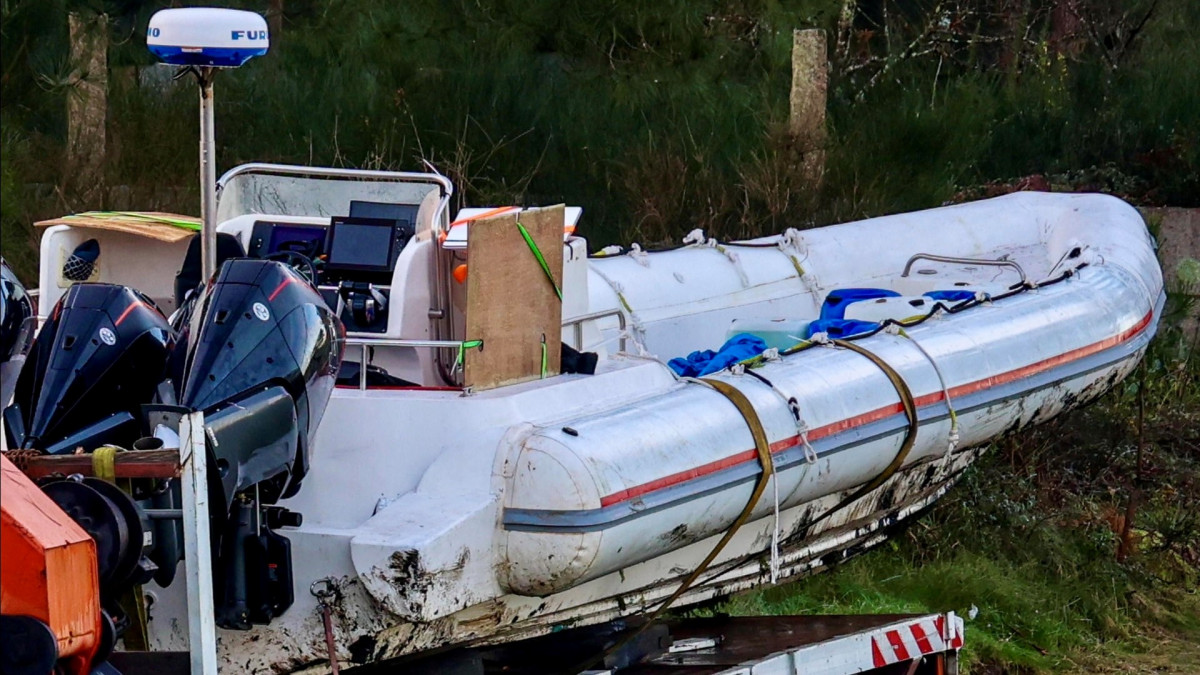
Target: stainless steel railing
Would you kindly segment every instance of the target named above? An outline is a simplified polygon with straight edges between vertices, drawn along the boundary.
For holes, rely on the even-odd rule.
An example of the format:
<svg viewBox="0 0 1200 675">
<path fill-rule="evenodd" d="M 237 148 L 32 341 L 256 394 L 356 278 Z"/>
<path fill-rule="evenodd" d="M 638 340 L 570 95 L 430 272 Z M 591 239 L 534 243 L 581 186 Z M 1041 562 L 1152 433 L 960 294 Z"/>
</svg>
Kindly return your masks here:
<svg viewBox="0 0 1200 675">
<path fill-rule="evenodd" d="M 359 385 L 359 390 L 364 392 L 367 388 L 368 349 L 379 346 L 386 347 L 429 348 L 434 349 L 443 348 L 462 349 L 463 341 L 429 340 L 413 340 L 378 338 L 369 338 L 347 337 L 345 341 L 348 347 L 356 346 L 360 348 Z"/>
<path fill-rule="evenodd" d="M 623 353 L 626 349 L 626 319 L 624 314 L 619 308 L 577 316 L 563 322 L 562 327 L 573 326 L 573 348 L 582 351 L 583 347 L 583 324 L 588 321 L 615 316 L 618 320 L 618 326 L 621 333 L 619 340 L 619 350 Z"/>
<path fill-rule="evenodd" d="M 1027 277 L 1022 267 L 1014 261 L 1001 259 L 982 259 L 945 256 L 923 253 L 918 253 L 909 258 L 900 277 L 908 277 L 915 261 L 923 259 L 938 262 L 1008 267 L 1016 270 L 1020 276 L 1022 284 L 1027 283 Z"/>
<path fill-rule="evenodd" d="M 416 340 L 358 337 L 346 337 L 345 342 L 348 347 L 358 347 L 360 352 L 358 389 L 364 392 L 367 388 L 368 349 L 375 347 L 394 347 L 440 349 L 446 348 L 458 350 L 462 349 L 464 342 L 452 340 Z M 582 315 L 562 322 L 563 327 L 573 326 L 574 348 L 582 350 L 583 331 L 582 327 L 585 322 L 615 316 L 621 333 L 619 344 L 619 350 L 624 351 L 626 347 L 626 319 L 622 310 L 614 309 Z"/>
</svg>

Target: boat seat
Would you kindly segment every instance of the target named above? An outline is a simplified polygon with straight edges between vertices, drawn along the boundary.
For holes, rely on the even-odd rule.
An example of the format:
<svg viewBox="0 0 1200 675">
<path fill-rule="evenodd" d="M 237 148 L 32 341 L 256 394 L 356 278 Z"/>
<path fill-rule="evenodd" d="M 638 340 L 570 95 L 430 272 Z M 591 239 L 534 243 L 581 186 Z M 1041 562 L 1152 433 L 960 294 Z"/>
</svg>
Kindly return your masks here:
<svg viewBox="0 0 1200 675">
<path fill-rule="evenodd" d="M 820 319 L 844 319 L 846 308 L 852 304 L 860 301 L 880 298 L 897 297 L 902 294 L 892 290 L 879 288 L 848 288 L 831 290 L 823 302 L 820 312 Z"/>
<path fill-rule="evenodd" d="M 202 281 L 201 235 L 197 234 L 190 241 L 181 267 L 175 278 L 175 307 L 181 307 L 188 293 L 196 289 Z M 246 253 L 240 241 L 233 234 L 217 232 L 217 241 L 216 262 L 218 270 L 227 259 L 245 257 Z"/>
<path fill-rule="evenodd" d="M 968 293 L 973 294 L 980 291 L 992 295 L 997 295 L 1008 290 L 1010 285 L 1003 282 L 985 282 L 977 280 L 959 279 L 942 279 L 916 278 L 911 276 L 904 278 L 896 278 L 893 287 L 902 295 L 916 295 L 937 294 L 932 297 L 945 301 L 952 294 L 959 294 L 965 299 Z M 943 297 L 937 297 L 943 294 L 948 294 Z"/>
<path fill-rule="evenodd" d="M 390 375 L 384 368 L 368 363 L 366 374 L 366 384 L 368 388 L 417 387 L 419 384 Z M 335 384 L 340 387 L 352 387 L 356 388 L 359 386 L 361 365 L 359 362 L 346 360 L 341 363 Z"/>
</svg>

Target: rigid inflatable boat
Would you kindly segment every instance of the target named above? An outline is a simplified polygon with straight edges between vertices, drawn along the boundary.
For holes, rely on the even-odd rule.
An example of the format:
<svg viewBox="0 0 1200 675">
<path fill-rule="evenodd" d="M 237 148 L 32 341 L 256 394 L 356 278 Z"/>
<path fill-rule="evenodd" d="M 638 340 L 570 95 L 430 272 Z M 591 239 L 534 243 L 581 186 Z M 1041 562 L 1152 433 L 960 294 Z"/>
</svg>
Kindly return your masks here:
<svg viewBox="0 0 1200 675">
<path fill-rule="evenodd" d="M 337 657 L 344 663 L 368 663 L 459 645 L 497 643 L 698 602 L 813 573 L 877 545 L 943 495 L 991 439 L 1092 400 L 1131 372 L 1154 333 L 1165 295 L 1152 239 L 1134 208 L 1102 195 L 1029 193 L 738 242 L 716 242 L 695 231 L 675 250 L 590 253 L 578 209 L 467 208 L 451 219 L 452 184 L 440 175 L 246 164 L 219 180 L 218 229 L 234 254 L 294 268 L 258 285 L 264 314 L 289 287 L 315 289 L 345 329 L 345 359 L 327 358 L 320 371 L 339 373 L 313 436 L 303 449 L 303 486 L 274 491 L 275 507 L 303 515 L 279 526 L 289 543 L 292 597 L 273 611 L 248 614 L 218 598 L 218 658 L 233 672 L 290 672 L 326 668 L 329 656 L 320 606 L 328 606 Z M 188 244 L 184 237 L 149 237 L 94 220 L 64 220 L 45 228 L 41 245 L 41 313 L 72 287 L 61 265 L 85 240 L 99 243 L 98 281 L 133 286 L 168 315 L 189 301 L 175 278 Z M 188 613 L 183 585 L 150 583 L 149 638 L 154 649 L 186 649 Z M 218 493 L 225 506 L 263 485 L 269 470 Z M 296 325 L 293 343 L 312 342 L 305 325 L 329 339 L 328 321 Z M 220 272 L 225 283 L 251 261 L 232 260 Z M 271 466 L 290 465 L 295 432 Z M 145 228 L 169 230 L 177 225 L 162 216 Z M 237 446 L 229 433 L 210 444 Z M 287 402 L 303 395 L 279 385 Z"/>
</svg>

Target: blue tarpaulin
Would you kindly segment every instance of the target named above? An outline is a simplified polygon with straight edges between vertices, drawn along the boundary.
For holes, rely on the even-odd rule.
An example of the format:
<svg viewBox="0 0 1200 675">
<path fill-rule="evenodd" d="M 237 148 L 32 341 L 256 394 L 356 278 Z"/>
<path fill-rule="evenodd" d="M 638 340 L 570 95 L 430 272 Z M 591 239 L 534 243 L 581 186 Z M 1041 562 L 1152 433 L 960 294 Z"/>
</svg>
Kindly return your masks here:
<svg viewBox="0 0 1200 675">
<path fill-rule="evenodd" d="M 730 338 L 718 351 L 706 350 L 693 352 L 685 358 L 676 358 L 669 361 L 668 365 L 680 376 L 697 377 L 712 374 L 741 361 L 761 354 L 766 348 L 765 342 L 760 338 L 748 333 L 740 333 Z"/>
<path fill-rule="evenodd" d="M 825 333 L 831 338 L 841 338 L 874 331 L 880 328 L 880 323 L 849 319 L 820 319 L 809 324 L 805 337 L 810 338 L 817 333 Z"/>
<path fill-rule="evenodd" d="M 926 292 L 923 295 L 937 301 L 947 301 L 953 303 L 975 299 L 975 291 L 959 289 L 954 290 L 941 290 Z"/>
</svg>

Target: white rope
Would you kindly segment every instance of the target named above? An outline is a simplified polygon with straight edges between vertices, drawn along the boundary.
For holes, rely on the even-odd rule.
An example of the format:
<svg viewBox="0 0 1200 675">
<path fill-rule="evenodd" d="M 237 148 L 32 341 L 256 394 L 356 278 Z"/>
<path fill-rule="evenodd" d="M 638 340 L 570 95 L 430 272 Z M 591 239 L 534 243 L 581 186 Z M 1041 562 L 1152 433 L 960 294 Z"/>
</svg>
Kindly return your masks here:
<svg viewBox="0 0 1200 675">
<path fill-rule="evenodd" d="M 732 249 L 721 244 L 714 238 L 710 238 L 707 242 L 708 246 L 713 248 L 724 255 L 731 263 L 740 277 L 739 278 L 745 288 L 750 287 L 750 283 L 747 275 L 744 270 L 737 252 Z"/>
<path fill-rule="evenodd" d="M 707 241 L 703 230 L 699 228 L 694 229 L 685 236 L 682 241 L 684 245 L 703 245 Z"/>
<path fill-rule="evenodd" d="M 759 381 L 767 384 L 778 397 L 783 400 L 793 417 L 798 437 L 801 442 L 807 464 L 811 465 L 816 463 L 818 459 L 817 453 L 808 439 L 809 428 L 804 420 L 796 397 L 790 396 L 781 390 L 770 380 L 760 376 Z M 771 349 L 764 352 L 764 356 L 773 351 L 775 359 L 780 359 L 777 349 Z M 744 374 L 744 369 L 734 374 Z"/>
<path fill-rule="evenodd" d="M 794 250 L 803 255 L 808 255 L 803 244 L 803 235 L 801 231 L 795 228 L 787 228 L 780 236 L 779 246 L 782 248 L 786 247 Z"/>
<path fill-rule="evenodd" d="M 953 406 L 949 388 L 945 378 L 938 364 L 929 352 L 914 338 L 895 324 L 890 324 L 886 330 L 890 333 L 892 328 L 896 328 L 896 334 L 907 339 L 912 345 L 916 347 L 932 366 L 938 378 L 950 416 L 951 428 L 948 437 L 948 446 L 946 452 L 946 456 L 950 455 L 957 447 L 961 439 L 957 414 Z"/>
<path fill-rule="evenodd" d="M 629 252 L 627 255 L 638 263 L 644 267 L 649 267 L 649 257 L 647 252 L 643 250 L 638 243 L 633 243 Z"/>
<path fill-rule="evenodd" d="M 797 425 L 798 435 L 800 439 L 805 455 L 806 462 L 810 465 L 815 464 L 818 460 L 818 456 L 815 450 L 809 441 L 808 434 L 809 430 L 806 424 L 802 420 L 798 420 Z"/>
<path fill-rule="evenodd" d="M 627 331 L 621 334 L 628 340 L 632 341 L 639 354 L 644 355 L 650 354 L 645 346 L 645 327 L 623 293 L 623 286 L 618 282 L 610 278 L 599 269 L 600 266 L 591 266 L 590 270 L 607 283 L 617 297 L 618 302 L 628 317 Z"/>
<path fill-rule="evenodd" d="M 777 247 L 791 262 L 797 273 L 798 279 L 805 288 L 815 296 L 820 289 L 820 283 L 816 276 L 807 270 L 803 265 L 809 257 L 808 249 L 804 244 L 802 232 L 794 228 L 789 228 L 780 236 Z"/>
</svg>

